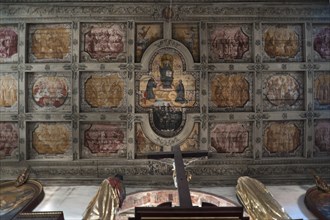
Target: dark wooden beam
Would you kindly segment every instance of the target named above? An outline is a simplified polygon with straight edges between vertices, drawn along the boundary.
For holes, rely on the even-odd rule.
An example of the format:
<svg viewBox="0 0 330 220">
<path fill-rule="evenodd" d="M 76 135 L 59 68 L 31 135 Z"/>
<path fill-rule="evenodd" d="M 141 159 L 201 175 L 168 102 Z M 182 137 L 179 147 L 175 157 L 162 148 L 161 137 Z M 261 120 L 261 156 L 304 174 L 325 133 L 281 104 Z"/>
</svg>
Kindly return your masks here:
<svg viewBox="0 0 330 220">
<path fill-rule="evenodd" d="M 192 207 L 192 203 L 190 193 L 189 187 L 187 179 L 185 170 L 181 151 L 179 146 L 175 146 L 174 149 L 174 157 L 176 174 L 177 186 L 178 187 L 179 201 L 180 207 L 187 208 Z"/>
<path fill-rule="evenodd" d="M 244 217 L 243 214 L 244 212 L 243 207 L 193 207 L 189 208 L 177 207 L 135 207 L 135 217 L 129 219 L 136 220 L 141 220 L 145 218 L 152 219 L 176 219 L 174 220 L 183 219 L 189 219 L 192 217 L 201 219 L 205 219 L 209 220 L 214 219 L 229 219 L 246 220 L 250 219 L 248 217 Z"/>
<path fill-rule="evenodd" d="M 162 152 L 148 153 L 148 155 L 146 157 L 149 159 L 157 159 L 170 158 L 174 158 L 174 154 L 171 150 L 171 152 Z M 181 152 L 183 158 L 187 158 L 200 157 L 208 156 L 208 151 L 183 151 L 185 152 Z"/>
</svg>

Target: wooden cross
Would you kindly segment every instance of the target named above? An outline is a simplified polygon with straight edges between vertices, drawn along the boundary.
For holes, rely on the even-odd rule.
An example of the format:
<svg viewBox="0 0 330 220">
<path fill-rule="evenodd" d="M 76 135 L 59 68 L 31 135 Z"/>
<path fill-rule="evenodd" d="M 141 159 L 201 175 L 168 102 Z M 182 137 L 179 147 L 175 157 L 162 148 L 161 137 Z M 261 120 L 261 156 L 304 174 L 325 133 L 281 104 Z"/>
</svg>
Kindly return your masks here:
<svg viewBox="0 0 330 220">
<path fill-rule="evenodd" d="M 189 187 L 184 166 L 183 157 L 203 157 L 208 155 L 208 151 L 188 152 L 181 152 L 180 147 L 176 145 L 173 149 L 173 152 L 165 152 L 149 154 L 146 158 L 152 159 L 173 158 L 174 158 L 176 174 L 177 181 L 179 200 L 180 207 L 187 208 L 188 208 L 192 207 L 192 203 L 190 193 Z"/>
</svg>

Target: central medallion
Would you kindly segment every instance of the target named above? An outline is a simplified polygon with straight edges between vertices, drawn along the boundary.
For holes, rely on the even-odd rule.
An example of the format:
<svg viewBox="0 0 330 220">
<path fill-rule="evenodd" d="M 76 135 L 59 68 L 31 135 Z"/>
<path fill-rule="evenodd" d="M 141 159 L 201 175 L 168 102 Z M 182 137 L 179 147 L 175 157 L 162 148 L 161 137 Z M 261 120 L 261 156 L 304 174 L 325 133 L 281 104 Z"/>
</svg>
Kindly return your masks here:
<svg viewBox="0 0 330 220">
<path fill-rule="evenodd" d="M 191 72 L 188 73 L 185 68 L 186 66 L 184 58 L 180 52 L 172 48 L 162 48 L 154 53 L 149 64 L 149 72 L 145 73 L 138 73 L 137 78 L 139 81 L 137 90 L 139 91 L 137 94 L 137 112 L 149 112 L 149 122 L 151 127 L 155 133 L 163 137 L 175 137 L 183 128 L 186 120 L 185 113 L 198 111 L 198 98 L 199 90 L 197 73 Z"/>
</svg>

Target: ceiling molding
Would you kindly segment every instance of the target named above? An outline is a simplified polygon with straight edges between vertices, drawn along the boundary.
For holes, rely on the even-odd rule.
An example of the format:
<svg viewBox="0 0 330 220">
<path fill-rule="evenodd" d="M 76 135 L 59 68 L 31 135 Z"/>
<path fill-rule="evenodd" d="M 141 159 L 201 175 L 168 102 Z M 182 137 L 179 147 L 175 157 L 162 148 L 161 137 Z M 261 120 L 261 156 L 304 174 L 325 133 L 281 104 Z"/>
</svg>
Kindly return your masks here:
<svg viewBox="0 0 330 220">
<path fill-rule="evenodd" d="M 159 1 L 151 0 L 143 0 L 139 1 L 135 0 L 82 0 L 27 0 L 0 0 L 1 3 L 15 4 L 28 3 L 45 3 L 49 4 L 50 3 L 54 4 L 59 3 L 80 3 L 78 4 L 85 3 L 118 3 L 116 4 L 125 3 L 132 3 L 136 4 L 141 3 L 170 3 L 174 5 L 177 4 L 203 4 L 207 3 L 226 4 L 228 3 L 233 4 L 242 4 L 246 3 L 251 4 L 274 4 L 278 5 L 287 4 L 309 4 L 313 5 L 318 4 L 329 4 L 329 0 L 291 0 L 287 1 L 283 0 L 278 1 L 270 0 L 157 0 Z"/>
</svg>

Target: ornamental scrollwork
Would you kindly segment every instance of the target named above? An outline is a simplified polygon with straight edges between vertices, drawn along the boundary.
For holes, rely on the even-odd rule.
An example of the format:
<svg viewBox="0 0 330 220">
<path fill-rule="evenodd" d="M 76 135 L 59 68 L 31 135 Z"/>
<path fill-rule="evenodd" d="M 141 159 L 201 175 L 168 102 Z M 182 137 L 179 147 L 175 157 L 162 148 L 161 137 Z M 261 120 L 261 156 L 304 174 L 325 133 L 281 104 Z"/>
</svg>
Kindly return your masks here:
<svg viewBox="0 0 330 220">
<path fill-rule="evenodd" d="M 164 40 L 160 40 L 156 45 L 158 48 L 167 47 L 172 47 L 176 48 L 180 46 L 180 45 L 177 41 L 170 39 L 162 39 Z"/>
<path fill-rule="evenodd" d="M 157 137 L 156 140 L 157 143 L 163 146 L 172 146 L 179 142 L 180 141 L 177 137 L 171 138 L 166 139 L 164 138 Z"/>
<path fill-rule="evenodd" d="M 269 65 L 268 64 L 264 64 L 258 63 L 256 64 L 248 65 L 247 68 L 249 70 L 253 70 L 259 72 L 264 71 L 262 70 L 267 70 L 269 69 Z"/>
<path fill-rule="evenodd" d="M 140 15 L 145 16 L 152 16 L 155 20 L 164 17 L 164 5 L 155 4 L 145 5 L 119 5 L 109 4 L 107 5 L 90 7 L 89 5 L 77 7 L 78 6 L 65 6 L 67 7 L 55 6 L 51 7 L 45 6 L 34 6 L 26 7 L 26 5 L 22 6 L 3 6 L 0 10 L 0 14 L 4 17 L 17 17 L 30 15 L 41 17 L 59 17 L 57 16 L 74 17 L 94 14 L 99 17 L 112 16 L 110 15 L 136 16 Z M 326 7 L 319 7 L 315 8 L 305 7 L 296 8 L 288 7 L 283 8 L 265 7 L 226 7 L 214 5 L 210 6 L 209 4 L 201 5 L 200 2 L 196 1 L 196 5 L 181 5 L 178 7 L 166 7 L 169 8 L 174 8 L 173 12 L 170 14 L 172 19 L 180 19 L 180 14 L 183 14 L 187 16 L 203 16 L 208 15 L 226 16 L 236 14 L 240 14 L 243 16 L 272 16 L 276 17 L 293 16 L 303 17 L 304 16 L 309 16 L 316 14 L 319 16 L 325 17 L 329 15 L 329 9 Z M 9 0 L 5 0 L 5 1 L 12 2 Z"/>
<path fill-rule="evenodd" d="M 256 114 L 252 114 L 248 115 L 248 118 L 252 120 L 255 120 L 256 121 L 256 125 L 258 129 L 260 128 L 261 124 L 261 122 L 262 120 L 270 118 L 270 115 L 266 113 L 257 112 Z"/>
<path fill-rule="evenodd" d="M 311 110 L 308 111 L 300 114 L 300 117 L 308 120 L 308 126 L 310 127 L 312 126 L 312 122 L 314 118 L 316 118 L 320 117 L 320 113 L 315 112 Z"/>
<path fill-rule="evenodd" d="M 63 67 L 64 70 L 71 70 L 72 72 L 76 72 L 82 70 L 84 70 L 88 67 L 84 64 L 80 64 L 75 63 L 71 64 L 65 64 Z"/>
</svg>

